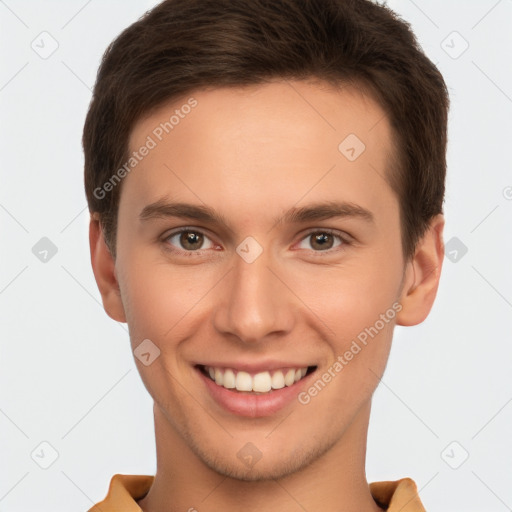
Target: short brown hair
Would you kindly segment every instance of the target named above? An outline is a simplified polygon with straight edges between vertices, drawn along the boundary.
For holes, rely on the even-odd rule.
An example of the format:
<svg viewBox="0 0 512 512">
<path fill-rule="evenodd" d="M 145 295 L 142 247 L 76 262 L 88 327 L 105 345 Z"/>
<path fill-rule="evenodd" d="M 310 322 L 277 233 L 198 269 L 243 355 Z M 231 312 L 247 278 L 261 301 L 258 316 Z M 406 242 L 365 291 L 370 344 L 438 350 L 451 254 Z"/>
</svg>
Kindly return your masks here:
<svg viewBox="0 0 512 512">
<path fill-rule="evenodd" d="M 123 31 L 108 47 L 102 59 L 85 123 L 83 137 L 85 160 L 85 187 L 89 210 L 98 213 L 108 247 L 115 258 L 117 216 L 121 187 L 121 183 L 99 197 L 97 192 L 127 160 L 129 136 L 136 122 L 158 106 L 202 88 L 253 85 L 280 79 L 302 80 L 318 79 L 334 85 L 354 83 L 370 92 L 387 114 L 393 130 L 394 146 L 387 179 L 399 198 L 404 257 L 410 257 L 433 216 L 442 212 L 445 185 L 447 129 L 449 97 L 442 75 L 421 49 L 409 25 L 386 6 L 367 0 L 165 0 Z"/>
</svg>

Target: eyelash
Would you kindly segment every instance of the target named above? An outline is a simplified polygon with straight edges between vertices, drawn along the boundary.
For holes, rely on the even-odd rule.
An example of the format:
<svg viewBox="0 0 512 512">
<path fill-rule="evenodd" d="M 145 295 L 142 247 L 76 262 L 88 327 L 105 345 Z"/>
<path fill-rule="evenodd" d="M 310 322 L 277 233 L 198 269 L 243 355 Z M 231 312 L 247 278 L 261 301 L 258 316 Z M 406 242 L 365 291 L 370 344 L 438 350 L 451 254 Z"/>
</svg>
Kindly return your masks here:
<svg viewBox="0 0 512 512">
<path fill-rule="evenodd" d="M 338 238 L 342 243 L 338 246 L 327 250 L 319 251 L 312 250 L 312 252 L 316 253 L 320 256 L 327 254 L 329 255 L 339 250 L 343 250 L 343 246 L 351 245 L 351 242 L 346 234 L 343 233 L 336 230 L 325 228 L 327 229 L 321 229 L 311 230 L 302 237 L 300 241 L 304 240 L 315 234 L 327 234 Z M 169 242 L 167 241 L 177 235 L 180 235 L 185 232 L 190 232 L 203 235 L 208 238 L 210 238 L 206 233 L 199 229 L 188 227 L 184 227 L 165 236 L 163 240 L 166 250 L 170 251 L 175 254 L 191 257 L 202 254 L 201 253 L 204 249 L 193 251 L 180 250 L 170 246 Z"/>
</svg>

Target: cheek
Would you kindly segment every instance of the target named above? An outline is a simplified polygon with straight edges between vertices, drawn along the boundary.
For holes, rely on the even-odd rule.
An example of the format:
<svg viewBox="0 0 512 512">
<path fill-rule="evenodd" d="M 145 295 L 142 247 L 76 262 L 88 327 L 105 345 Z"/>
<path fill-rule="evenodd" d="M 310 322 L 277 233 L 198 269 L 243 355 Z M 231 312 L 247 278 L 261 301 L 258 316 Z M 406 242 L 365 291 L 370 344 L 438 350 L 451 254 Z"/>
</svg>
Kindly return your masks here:
<svg viewBox="0 0 512 512">
<path fill-rule="evenodd" d="M 329 407 L 337 407 L 345 413 L 339 415 L 340 421 L 355 412 L 356 408 L 370 397 L 379 383 L 379 378 L 383 375 L 389 355 L 397 310 L 401 306 L 394 301 L 393 286 L 376 289 L 376 283 L 366 275 L 364 279 L 357 279 L 352 273 L 350 278 L 326 281 L 323 292 L 315 298 L 310 294 L 310 300 L 317 300 L 314 309 L 318 317 L 317 326 L 326 325 L 329 330 L 324 330 L 331 352 L 326 365 L 304 397 L 304 403 L 314 399 L 320 417 Z M 323 282 L 317 280 L 318 285 Z"/>
<path fill-rule="evenodd" d="M 122 284 L 121 288 L 129 331 L 132 350 L 136 350 L 143 340 L 150 339 L 161 352 L 148 367 L 135 358 L 141 378 L 150 395 L 166 410 L 166 402 L 172 401 L 172 409 L 176 409 L 181 401 L 184 408 L 191 398 L 176 381 L 176 376 L 181 374 L 180 343 L 190 337 L 190 320 L 206 291 L 198 286 L 199 278 L 191 271 L 187 272 L 182 269 L 149 258 L 145 258 L 141 251 L 134 251 L 130 257 L 126 257 L 121 266 Z"/>
<path fill-rule="evenodd" d="M 199 270 L 201 266 L 189 267 L 172 265 L 162 260 L 161 255 L 158 260 L 134 250 L 131 256 L 126 258 L 122 263 L 122 281 L 121 290 L 132 341 L 135 344 L 146 338 L 153 339 L 162 346 L 168 346 L 170 341 L 174 338 L 179 338 L 180 333 L 195 312 L 200 308 L 200 304 L 205 295 L 215 284 L 215 276 L 210 272 Z"/>
<path fill-rule="evenodd" d="M 180 285 L 180 280 L 176 278 L 170 284 L 164 279 L 158 279 L 156 274 L 140 272 L 125 284 L 125 296 L 129 306 L 129 313 L 127 319 L 132 334 L 136 337 L 152 338 L 163 340 L 166 336 L 187 312 L 187 298 Z"/>
<path fill-rule="evenodd" d="M 331 374 L 325 376 L 326 381 L 331 379 L 330 390 L 316 403 L 336 403 L 341 407 L 350 407 L 368 398 L 374 390 L 384 371 L 389 354 L 397 310 L 401 306 L 396 302 L 397 296 L 396 292 L 399 269 L 390 267 L 385 269 L 376 261 L 367 261 L 365 265 L 347 265 L 329 269 L 323 268 L 316 272 L 314 277 L 296 274 L 294 283 L 291 287 L 303 301 L 315 314 L 311 318 L 318 329 L 322 329 L 330 349 L 330 359 L 327 364 Z M 321 382 L 317 385 L 321 390 L 324 379 L 320 376 Z M 313 394 L 319 390 L 312 389 Z"/>
<path fill-rule="evenodd" d="M 341 265 L 331 268 L 321 267 L 316 271 L 301 274 L 297 272 L 293 275 L 289 275 L 290 286 L 308 307 L 326 325 L 329 336 L 333 337 L 343 343 L 356 337 L 366 328 L 372 326 L 380 319 L 380 315 L 390 310 L 388 317 L 394 319 L 394 311 L 392 307 L 398 297 L 397 293 L 399 278 L 397 269 L 388 269 L 384 270 L 378 262 L 369 262 L 364 265 Z"/>
</svg>

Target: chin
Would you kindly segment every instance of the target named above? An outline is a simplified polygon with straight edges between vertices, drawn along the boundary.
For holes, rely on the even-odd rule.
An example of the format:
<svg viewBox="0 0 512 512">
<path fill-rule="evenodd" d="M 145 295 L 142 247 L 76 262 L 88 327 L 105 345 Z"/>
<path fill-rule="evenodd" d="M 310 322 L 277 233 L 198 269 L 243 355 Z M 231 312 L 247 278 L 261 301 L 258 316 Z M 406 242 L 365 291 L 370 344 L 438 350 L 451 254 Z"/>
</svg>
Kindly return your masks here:
<svg viewBox="0 0 512 512">
<path fill-rule="evenodd" d="M 285 478 L 306 468 L 330 449 L 329 445 L 316 447 L 286 452 L 276 447 L 274 453 L 260 452 L 260 459 L 253 463 L 244 462 L 242 457 L 232 458 L 226 458 L 227 453 L 217 453 L 213 450 L 209 449 L 205 451 L 198 450 L 196 445 L 193 449 L 206 466 L 220 475 L 245 482 L 262 482 Z M 231 451 L 228 447 L 227 451 Z"/>
<path fill-rule="evenodd" d="M 237 480 L 249 482 L 257 482 L 272 481 L 283 478 L 300 470 L 304 466 L 301 462 L 294 460 L 290 460 L 286 461 L 280 460 L 273 464 L 268 462 L 264 464 L 261 460 L 251 468 L 247 467 L 240 463 L 233 463 L 230 461 L 217 461 L 211 464 L 206 461 L 204 461 L 212 470 L 221 475 Z"/>
</svg>

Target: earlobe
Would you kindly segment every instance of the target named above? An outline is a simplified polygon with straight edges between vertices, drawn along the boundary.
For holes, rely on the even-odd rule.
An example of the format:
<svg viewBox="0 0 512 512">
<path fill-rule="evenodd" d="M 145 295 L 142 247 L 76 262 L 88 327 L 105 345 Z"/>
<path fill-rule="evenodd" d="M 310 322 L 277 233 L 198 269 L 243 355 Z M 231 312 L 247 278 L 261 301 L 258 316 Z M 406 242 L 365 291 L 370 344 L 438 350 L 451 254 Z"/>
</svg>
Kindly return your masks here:
<svg viewBox="0 0 512 512">
<path fill-rule="evenodd" d="M 444 256 L 444 245 L 443 240 L 444 216 L 440 214 L 433 218 L 427 231 L 418 244 L 414 256 L 407 264 L 400 301 L 402 309 L 397 316 L 397 325 L 409 326 L 416 325 L 424 321 L 431 310 L 438 288 Z"/>
<path fill-rule="evenodd" d="M 115 270 L 115 262 L 105 242 L 104 235 L 97 214 L 93 213 L 91 216 L 89 228 L 89 235 L 91 262 L 96 282 L 102 297 L 103 306 L 107 314 L 113 319 L 119 322 L 126 322 L 124 307 L 122 301 L 118 282 Z"/>
</svg>

